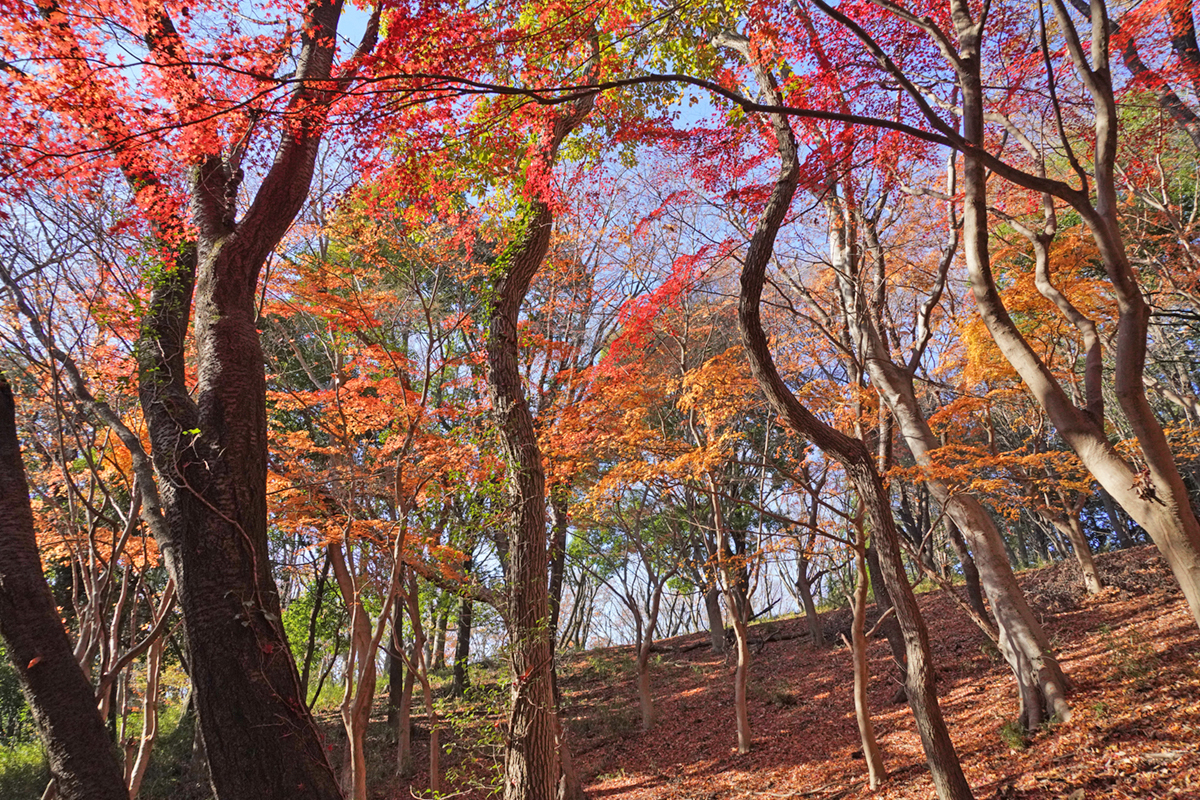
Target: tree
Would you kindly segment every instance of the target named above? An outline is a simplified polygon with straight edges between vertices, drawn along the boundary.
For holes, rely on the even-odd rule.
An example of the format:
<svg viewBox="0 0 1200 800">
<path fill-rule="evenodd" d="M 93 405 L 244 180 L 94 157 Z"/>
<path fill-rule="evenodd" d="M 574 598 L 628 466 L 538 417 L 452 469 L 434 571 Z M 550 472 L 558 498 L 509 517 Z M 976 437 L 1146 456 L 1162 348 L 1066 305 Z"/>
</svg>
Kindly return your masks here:
<svg viewBox="0 0 1200 800">
<path fill-rule="evenodd" d="M 922 17 L 887 0 L 874 0 L 889 18 L 900 20 L 922 31 L 950 69 L 961 100 L 962 133 L 941 117 L 913 80 L 860 23 L 820 0 L 813 4 L 860 39 L 884 71 L 897 81 L 922 118 L 963 155 L 962 187 L 964 195 L 963 244 L 974 300 L 993 339 L 1066 441 L 1104 489 L 1148 531 L 1179 580 L 1194 615 L 1200 623 L 1200 528 L 1166 437 L 1147 399 L 1143 382 L 1150 311 L 1138 285 L 1120 230 L 1115 166 L 1118 140 L 1116 103 L 1109 61 L 1109 18 L 1102 2 L 1090 7 L 1091 53 L 1086 52 L 1064 0 L 1050 0 L 1069 67 L 1083 86 L 1084 100 L 1093 116 L 1092 175 L 1085 172 L 1066 131 L 1057 87 L 1049 96 L 1061 146 L 1078 186 L 1019 167 L 995 154 L 986 130 L 989 122 L 1020 132 L 1006 115 L 989 113 L 983 70 L 997 67 L 984 34 L 989 18 L 985 8 L 974 12 L 966 0 L 950 0 L 949 13 Z M 1085 406 L 1078 407 L 1022 335 L 1004 305 L 992 271 L 989 233 L 987 175 L 989 171 L 1026 189 L 1065 202 L 1078 213 L 1091 232 L 1118 306 L 1112 390 L 1137 442 L 1142 471 L 1120 454 L 1105 435 L 1102 361 L 1093 357 L 1086 377 Z M 1048 26 L 1043 14 L 1036 19 L 1045 69 L 1044 86 L 1056 86 L 1055 66 L 1050 51 Z M 1072 320 L 1070 310 L 1060 304 L 1063 315 Z"/>
<path fill-rule="evenodd" d="M 23 181 L 31 180 L 47 161 L 71 162 L 90 150 L 104 154 L 98 165 L 123 175 L 147 239 L 145 277 L 148 292 L 136 351 L 142 412 L 149 430 L 150 452 L 112 409 L 91 394 L 85 378 L 45 332 L 42 344 L 63 364 L 75 395 L 116 432 L 130 452 L 143 500 L 143 516 L 160 545 L 178 591 L 199 718 L 217 797 L 340 797 L 318 733 L 306 709 L 280 619 L 279 597 L 268 568 L 266 503 L 267 439 L 263 361 L 256 325 L 260 270 L 304 203 L 329 109 L 339 95 L 325 80 L 333 76 L 341 0 L 308 4 L 300 13 L 300 44 L 292 88 L 281 103 L 270 100 L 275 63 L 287 53 L 286 39 L 256 42 L 243 75 L 268 92 L 225 118 L 255 88 L 222 81 L 227 56 L 194 54 L 190 21 L 179 28 L 161 3 L 130 9 L 124 27 L 160 95 L 148 105 L 89 68 L 92 62 L 112 62 L 112 51 L 95 34 L 108 20 L 46 2 L 7 13 L 4 60 L 8 66 L 31 60 L 46 66 L 31 74 L 12 68 L 5 73 L 6 89 L 26 114 L 50 114 L 61 122 L 62 136 L 47 133 L 43 157 L 15 159 Z M 260 146 L 262 133 L 275 134 L 274 161 L 263 171 L 252 201 L 244 207 L 237 202 L 251 145 Z M 180 159 L 167 147 L 143 146 L 147 130 L 158 127 L 158 108 L 168 108 L 166 130 L 176 132 L 187 179 L 179 182 Z M 380 18 L 378 8 L 344 74 L 353 75 L 353 63 L 373 48 Z M 189 321 L 195 344 L 195 397 L 188 370 Z M 217 44 L 246 41 L 234 23 Z M 231 100 L 210 91 L 209 80 L 233 93 Z M 256 124 L 267 116 L 279 125 Z"/>
<path fill-rule="evenodd" d="M 59 796 L 67 800 L 127 800 L 129 794 L 96 705 L 92 687 L 79 666 L 49 588 L 44 579 L 34 531 L 34 523 L 17 433 L 14 395 L 6 379 L 0 378 L 0 506 L 4 525 L 0 531 L 0 630 L 8 656 L 16 664 L 19 681 L 45 746 Z"/>
<path fill-rule="evenodd" d="M 526 167 L 526 191 L 511 239 L 496 261 L 487 324 L 488 389 L 506 469 L 506 495 L 510 513 L 501 553 L 508 583 L 506 616 L 511 638 L 512 703 L 508 724 L 509 745 L 505 757 L 505 800 L 549 800 L 557 796 L 564 755 L 552 687 L 553 652 L 549 630 L 548 574 L 545 476 L 532 417 L 525 395 L 519 365 L 518 316 L 527 291 L 548 250 L 554 215 L 553 197 L 549 197 L 551 172 L 564 138 L 583 122 L 593 106 L 594 96 L 587 94 L 571 107 L 546 121 Z"/>
<path fill-rule="evenodd" d="M 868 523 L 881 549 L 881 569 L 903 633 L 906 652 L 906 690 L 939 798 L 969 798 L 973 796 L 964 776 L 938 704 L 927 631 L 906 578 L 890 508 L 872 456 L 862 441 L 845 435 L 815 417 L 795 397 L 779 375 L 761 322 L 760 307 L 766 269 L 778 231 L 784 222 L 799 181 L 796 141 L 785 117 L 773 113 L 771 123 L 783 166 L 756 227 L 743 263 L 739 309 L 739 326 L 755 377 L 769 401 L 788 426 L 840 462 L 863 502 Z M 774 105 L 783 105 L 774 79 L 754 58 L 748 40 L 727 35 L 726 41 L 736 45 L 754 70 L 761 89 L 770 95 Z"/>
</svg>

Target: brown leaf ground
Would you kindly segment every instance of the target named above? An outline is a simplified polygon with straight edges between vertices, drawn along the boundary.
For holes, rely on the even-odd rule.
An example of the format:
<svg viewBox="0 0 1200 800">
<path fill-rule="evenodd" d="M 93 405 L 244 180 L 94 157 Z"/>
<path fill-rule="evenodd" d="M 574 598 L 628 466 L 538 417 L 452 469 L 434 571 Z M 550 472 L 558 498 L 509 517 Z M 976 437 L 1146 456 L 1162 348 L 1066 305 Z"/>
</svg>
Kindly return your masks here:
<svg viewBox="0 0 1200 800">
<path fill-rule="evenodd" d="M 1015 686 L 999 654 L 957 606 L 938 591 L 918 596 L 931 632 L 943 711 L 977 799 L 1096 800 L 1115 798 L 1200 798 L 1200 635 L 1172 578 L 1152 547 L 1099 556 L 1100 569 L 1111 586 L 1101 597 L 1085 598 L 1072 562 L 1022 574 L 1020 579 L 1060 654 L 1061 663 L 1074 684 L 1071 720 L 1039 730 L 1026 742 L 1004 728 L 1019 712 Z M 867 797 L 905 800 L 935 796 L 907 705 L 891 702 L 898 685 L 885 641 L 871 642 L 871 703 L 889 777 L 878 793 L 868 792 L 853 711 L 850 653 L 844 645 L 814 652 L 805 638 L 768 642 L 754 658 L 749 693 L 753 751 L 743 756 L 736 755 L 732 680 L 734 663 L 702 646 L 682 653 L 678 648 L 706 640 L 705 634 L 664 641 L 651 670 L 659 720 L 651 732 L 641 732 L 631 647 L 606 648 L 563 658 L 561 670 L 565 720 L 589 796 L 598 800 L 739 800 L 753 798 L 836 800 Z M 373 784 L 373 796 L 390 798 L 418 796 L 428 782 L 421 770 L 407 782 L 390 775 Z M 803 619 L 787 619 L 753 626 L 754 635 L 804 631 Z M 473 772 L 481 775 L 487 754 L 453 749 L 443 762 L 451 766 L 479 757 Z M 850 626 L 848 610 L 823 615 L 831 639 Z M 460 733 L 460 741 L 472 740 L 493 723 L 484 715 Z M 418 719 L 415 752 L 420 770 L 428 741 Z M 377 735 L 380 761 L 388 763 L 383 735 Z M 458 783 L 459 797 L 484 797 Z"/>
<path fill-rule="evenodd" d="M 1071 563 L 1024 574 L 1022 580 L 1060 653 L 1061 663 L 1074 683 L 1072 720 L 1042 729 L 1024 746 L 1012 735 L 1002 739 L 1001 728 L 1018 714 L 1015 686 L 994 648 L 952 602 L 938 592 L 919 597 L 930 628 L 942 705 L 965 770 L 978 798 L 1200 798 L 1200 636 L 1181 597 L 1152 548 L 1101 556 L 1101 568 L 1114 586 L 1099 598 L 1083 598 Z M 767 643 L 753 663 L 749 701 L 754 750 L 744 757 L 736 755 L 732 700 L 732 663 L 704 648 L 685 653 L 663 652 L 652 670 L 660 720 L 653 731 L 641 733 L 629 648 L 614 648 L 579 656 L 567 669 L 565 711 L 590 797 L 612 800 L 732 800 L 736 798 L 923 798 L 934 796 L 908 706 L 891 703 L 897 685 L 885 642 L 871 643 L 871 703 L 890 779 L 875 795 L 867 791 L 853 711 L 850 656 L 845 646 L 813 652 L 806 638 Z M 832 612 L 825 623 L 833 630 L 849 625 L 845 612 Z M 767 623 L 781 629 L 803 626 L 802 619 Z M 663 643 L 678 646 L 695 637 Z"/>
</svg>

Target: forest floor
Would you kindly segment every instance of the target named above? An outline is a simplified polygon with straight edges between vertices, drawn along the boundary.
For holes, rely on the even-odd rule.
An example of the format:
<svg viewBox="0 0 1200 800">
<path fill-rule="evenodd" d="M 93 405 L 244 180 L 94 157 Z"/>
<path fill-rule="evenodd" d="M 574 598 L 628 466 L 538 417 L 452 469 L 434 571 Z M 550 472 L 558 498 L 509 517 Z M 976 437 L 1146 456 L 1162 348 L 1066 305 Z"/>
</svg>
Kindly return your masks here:
<svg viewBox="0 0 1200 800">
<path fill-rule="evenodd" d="M 1019 578 L 1043 623 L 1073 684 L 1071 720 L 1049 724 L 1025 738 L 1014 725 L 1019 706 L 1014 681 L 996 649 L 953 601 L 940 591 L 918 595 L 930 631 L 942 707 L 966 774 L 979 800 L 1098 800 L 1112 798 L 1200 798 L 1200 635 L 1172 578 L 1153 547 L 1100 555 L 1099 568 L 1109 587 L 1096 598 L 1084 595 L 1074 561 L 1022 573 Z M 632 647 L 611 647 L 563 657 L 560 665 L 565 724 L 588 795 L 595 800 L 737 800 L 755 798 L 814 800 L 932 798 L 934 794 L 908 704 L 894 702 L 898 674 L 884 639 L 870 642 L 872 713 L 889 777 L 877 793 L 869 793 L 853 707 L 850 652 L 839 637 L 850 628 L 848 609 L 822 614 L 828 640 L 840 642 L 822 650 L 812 649 L 803 617 L 752 625 L 752 640 L 784 636 L 755 648 L 749 687 L 749 713 L 754 745 L 750 754 L 737 755 L 733 700 L 734 657 L 712 653 L 705 633 L 659 642 L 651 672 L 658 719 L 652 731 L 641 732 Z M 428 783 L 420 772 L 408 783 L 388 778 L 373 786 L 380 798 L 413 797 Z M 444 763 L 482 776 L 485 762 L 452 747 Z M 495 732 L 494 717 L 478 716 L 461 731 L 464 740 Z M 417 720 L 417 762 L 424 761 L 424 720 Z M 489 702 L 496 708 L 506 695 L 499 687 Z"/>
<path fill-rule="evenodd" d="M 1074 562 L 1065 562 L 1019 576 L 1074 685 L 1071 720 L 1048 725 L 1024 740 L 1012 724 L 1019 712 L 1015 685 L 997 650 L 959 608 L 940 591 L 918 596 L 929 626 L 943 711 L 976 798 L 1095 800 L 1102 798 L 1200 798 L 1200 635 L 1173 580 L 1152 547 L 1099 556 L 1100 570 L 1110 586 L 1100 597 L 1084 596 Z M 651 673 L 659 720 L 651 732 L 641 733 L 630 648 L 609 648 L 568 659 L 564 669 L 565 715 L 589 797 L 599 800 L 734 800 L 738 798 L 926 798 L 934 795 L 908 705 L 894 702 L 897 673 L 884 640 L 871 642 L 871 706 L 889 777 L 877 794 L 868 792 L 853 706 L 850 653 L 844 644 L 817 651 L 806 637 L 767 642 L 754 658 L 748 695 L 753 751 L 737 755 L 733 702 L 733 661 L 702 647 L 683 652 L 678 648 L 703 640 L 703 636 L 664 641 Z M 803 618 L 754 625 L 755 634 L 800 632 Z M 850 625 L 846 610 L 825 615 L 824 623 L 831 640 Z"/>
<path fill-rule="evenodd" d="M 1200 798 L 1200 635 L 1173 580 L 1153 547 L 1100 555 L 1099 567 L 1110 587 L 1099 597 L 1085 597 L 1073 561 L 1023 573 L 1018 576 L 1058 651 L 1063 668 L 1074 683 L 1071 718 L 1022 737 L 1012 723 L 1019 711 L 1015 685 L 997 650 L 950 598 L 940 591 L 917 596 L 931 634 L 943 712 L 977 800 L 1095 800 L 1123 798 Z M 814 651 L 803 618 L 768 621 L 752 626 L 751 640 L 770 640 L 755 648 L 749 687 L 752 752 L 737 755 L 733 702 L 733 658 L 710 652 L 705 633 L 660 642 L 650 671 L 659 720 L 650 732 L 641 732 L 632 647 L 613 647 L 566 655 L 559 661 L 565 723 L 579 770 L 592 800 L 847 800 L 866 797 L 905 800 L 935 796 L 907 704 L 892 702 L 899 684 L 885 640 L 870 642 L 872 713 L 890 777 L 876 794 L 868 791 L 853 708 L 850 652 L 842 643 Z M 496 787 L 507 691 L 501 665 L 472 670 L 477 685 L 468 701 L 441 700 L 447 797 L 483 799 Z M 417 773 L 404 780 L 394 775 L 395 749 L 380 701 L 367 740 L 371 800 L 427 797 L 428 727 L 417 696 L 413 745 Z M 142 800 L 204 800 L 208 793 L 191 776 L 192 730 L 173 712 L 155 751 Z M 48 776 L 38 747 L 31 746 L 0 752 L 0 799 L 37 800 Z M 334 763 L 339 762 L 344 740 L 335 710 L 318 715 Z M 848 609 L 821 615 L 831 643 L 851 626 Z"/>
</svg>

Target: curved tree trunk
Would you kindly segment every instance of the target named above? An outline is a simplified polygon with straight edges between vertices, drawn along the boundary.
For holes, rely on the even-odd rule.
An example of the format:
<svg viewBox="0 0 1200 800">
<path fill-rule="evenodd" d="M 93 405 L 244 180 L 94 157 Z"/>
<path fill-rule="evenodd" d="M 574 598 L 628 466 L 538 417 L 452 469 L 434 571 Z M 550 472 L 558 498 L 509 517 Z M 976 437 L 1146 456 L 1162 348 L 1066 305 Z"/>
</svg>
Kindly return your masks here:
<svg viewBox="0 0 1200 800">
<path fill-rule="evenodd" d="M 525 394 L 519 359 L 518 316 L 529 287 L 548 250 L 554 215 L 549 200 L 538 197 L 527 199 L 513 238 L 495 265 L 494 291 L 488 321 L 487 358 L 487 384 L 506 469 L 506 492 L 508 509 L 505 571 L 508 585 L 507 621 L 511 642 L 510 658 L 513 676 L 504 769 L 504 800 L 554 800 L 559 789 L 561 740 L 553 689 L 553 650 L 550 633 L 545 478 L 533 420 Z M 551 122 L 528 170 L 530 176 L 548 180 L 561 142 L 590 113 L 594 98 L 589 95 Z"/>
<path fill-rule="evenodd" d="M 867 641 L 865 629 L 867 598 L 869 583 L 865 555 L 865 539 L 860 523 L 858 540 L 854 547 L 857 578 L 853 601 L 853 618 L 851 634 L 851 647 L 853 663 L 855 711 L 865 760 L 868 768 L 869 789 L 875 790 L 887 775 L 871 718 L 868 695 L 870 671 L 867 656 Z"/>
<path fill-rule="evenodd" d="M 904 572 L 898 538 L 887 497 L 879 477 L 872 454 L 861 440 L 854 439 L 828 426 L 802 406 L 778 374 L 760 318 L 761 296 L 776 236 L 786 216 L 798 184 L 799 168 L 795 138 L 783 116 L 771 115 L 782 168 L 767 205 L 756 225 L 742 268 L 738 324 L 754 376 L 773 407 L 789 427 L 841 463 L 849 479 L 862 500 L 869 527 L 880 551 L 880 566 L 904 636 L 907 661 L 906 689 L 937 794 L 943 800 L 965 800 L 972 797 L 938 704 L 927 630 Z M 741 47 L 756 73 L 761 89 L 777 103 L 781 102 L 773 78 L 751 58 L 747 45 Z"/>
<path fill-rule="evenodd" d="M 1021 723 L 1031 730 L 1053 714 L 1063 721 L 1071 714 L 1065 699 L 1067 682 L 1053 654 L 1046 636 L 1018 585 L 999 533 L 990 515 L 972 494 L 950 492 L 944 482 L 929 475 L 926 480 L 931 492 L 951 520 L 968 540 L 974 553 L 974 561 L 1000 633 L 1000 648 L 1016 679 L 1021 700 Z M 910 374 L 881 354 L 868 360 L 872 381 L 893 413 L 908 448 L 919 466 L 930 469 L 934 466 L 930 452 L 940 446 L 918 405 Z"/>
<path fill-rule="evenodd" d="M 122 769 L 96 704 L 94 689 L 81 670 L 43 572 L 35 536 L 33 516 L 16 427 L 14 398 L 8 383 L 0 375 L 0 633 L 46 752 L 53 783 L 62 800 L 129 800 Z"/>
<path fill-rule="evenodd" d="M 964 153 L 964 250 L 973 293 L 981 316 L 995 343 L 1043 408 L 1058 431 L 1096 480 L 1150 535 L 1179 582 L 1194 619 L 1200 624 L 1200 526 L 1162 428 L 1147 400 L 1143 380 L 1150 313 L 1127 256 L 1117 222 L 1118 199 L 1114 181 L 1118 123 L 1108 66 L 1108 22 L 1103 4 L 1091 4 L 1093 28 L 1100 36 L 1091 48 L 1093 64 L 1076 40 L 1067 47 L 1077 74 L 1090 95 L 1095 114 L 1094 203 L 1090 194 L 1045 181 L 1040 186 L 1032 176 L 1005 169 L 1002 174 L 1027 187 L 1065 199 L 1080 213 L 1093 235 L 1118 306 L 1113 390 L 1137 440 L 1145 468 L 1138 472 L 1118 453 L 1103 431 L 1102 395 L 1097 387 L 1088 391 L 1089 407 L 1078 409 L 1051 372 L 1031 348 L 1007 312 L 992 276 L 988 237 L 986 170 L 1002 166 L 980 156 L 985 139 L 983 90 L 980 77 L 981 31 L 972 25 L 959 30 L 959 82 L 963 98 L 963 140 L 977 148 Z M 1062 27 L 1075 31 L 1062 0 L 1050 0 Z M 966 23 L 972 18 L 964 0 L 953 0 Z"/>
</svg>

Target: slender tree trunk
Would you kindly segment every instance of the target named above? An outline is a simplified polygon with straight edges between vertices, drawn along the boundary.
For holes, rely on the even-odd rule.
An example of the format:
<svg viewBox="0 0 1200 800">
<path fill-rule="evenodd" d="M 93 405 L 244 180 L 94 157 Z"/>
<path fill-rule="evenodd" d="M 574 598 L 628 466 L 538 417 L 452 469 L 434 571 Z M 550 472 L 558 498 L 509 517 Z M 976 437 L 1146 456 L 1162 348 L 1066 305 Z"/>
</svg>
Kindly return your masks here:
<svg viewBox="0 0 1200 800">
<path fill-rule="evenodd" d="M 393 611 L 390 640 L 387 655 L 388 691 L 389 692 L 387 721 L 395 742 L 399 743 L 400 723 L 400 704 L 404 686 L 403 631 L 403 603 L 396 603 Z"/>
<path fill-rule="evenodd" d="M 405 599 L 407 604 L 410 624 L 413 632 L 413 659 L 409 666 L 408 674 L 419 680 L 422 690 L 422 696 L 428 721 L 430 738 L 428 772 L 430 793 L 435 796 L 441 793 L 440 748 L 440 725 L 433 702 L 433 694 L 428 675 L 428 662 L 425 657 L 423 648 L 418 644 L 426 640 L 420 616 L 418 588 L 415 572 L 411 578 Z M 412 686 L 407 689 L 411 698 Z"/>
<path fill-rule="evenodd" d="M 436 671 L 445 668 L 445 650 L 451 602 L 446 602 L 437 617 L 437 625 L 433 645 L 433 654 L 432 669 Z"/>
<path fill-rule="evenodd" d="M 323 555 L 323 563 L 314 593 L 313 608 L 309 621 L 308 634 L 305 649 L 305 655 L 302 663 L 300 679 L 300 685 L 306 699 L 310 685 L 312 661 L 315 652 L 317 625 L 324 598 L 324 593 L 330 567 L 330 562 L 327 553 Z"/>
<path fill-rule="evenodd" d="M 569 499 L 568 487 L 556 486 L 550 491 L 550 500 L 553 522 L 551 532 L 551 543 L 548 556 L 550 561 L 549 602 L 550 617 L 549 628 L 552 641 L 557 641 L 565 571 Z"/>
<path fill-rule="evenodd" d="M 661 582 L 654 587 L 650 602 L 644 634 L 638 643 L 637 658 L 637 667 L 639 702 L 642 716 L 642 730 L 647 731 L 652 728 L 656 717 L 651 689 L 649 668 L 651 653 L 656 633 L 662 593 L 664 586 Z"/>
<path fill-rule="evenodd" d="M 397 774 L 406 777 L 414 772 L 414 761 L 412 751 L 412 709 L 413 693 L 416 681 L 415 666 L 422 655 L 425 642 L 418 616 L 410 612 L 410 620 L 415 618 L 419 621 L 412 627 L 411 632 L 408 663 L 405 671 L 398 716 L 399 734 L 397 741 Z M 416 574 L 410 575 L 405 598 L 406 603 L 415 602 L 418 588 Z"/>
<path fill-rule="evenodd" d="M 1103 591 L 1104 585 L 1098 571 L 1092 551 L 1082 527 L 1078 509 L 1069 511 L 1060 518 L 1052 520 L 1055 528 L 1068 539 L 1082 574 L 1082 578 L 1086 592 L 1090 595 L 1096 595 Z"/>
<path fill-rule="evenodd" d="M 980 617 L 986 620 L 991 618 L 984 602 L 979 573 L 976 564 L 958 527 L 952 520 L 947 520 L 947 529 L 948 537 L 955 552 L 959 559 L 970 605 Z"/>
<path fill-rule="evenodd" d="M 718 570 L 723 583 L 728 615 L 734 630 L 737 658 L 734 680 L 734 700 L 738 749 L 739 755 L 750 752 L 752 742 L 749 720 L 747 691 L 751 656 L 749 648 L 748 631 L 749 605 L 744 589 L 741 565 L 731 564 L 725 545 L 727 535 L 725 521 L 716 482 L 710 473 L 708 480 L 718 558 Z"/>
<path fill-rule="evenodd" d="M 14 397 L 6 380 L 0 375 L 0 631 L 46 753 L 54 785 L 62 800 L 129 800 L 122 770 L 97 707 L 93 687 L 80 669 L 51 592 L 45 580 L 36 541 L 28 488 L 16 427 Z"/>
<path fill-rule="evenodd" d="M 865 633 L 865 624 L 869 577 L 867 573 L 865 554 L 865 542 L 860 523 L 859 528 L 859 540 L 855 547 L 855 560 L 858 576 L 854 595 L 851 645 L 853 662 L 855 711 L 865 760 L 868 768 L 869 788 L 875 790 L 887 775 L 871 718 L 868 695 L 870 673 L 867 655 L 867 641 Z"/>
<path fill-rule="evenodd" d="M 812 645 L 815 650 L 826 646 L 823 628 L 817 609 L 810 582 L 807 575 L 808 563 L 807 559 L 802 556 L 797 559 L 797 576 L 795 584 L 797 591 L 800 595 L 805 613 L 805 618 L 810 635 Z"/>
<path fill-rule="evenodd" d="M 880 564 L 904 637 L 908 662 L 906 688 L 937 794 L 943 800 L 965 800 L 972 797 L 938 704 L 927 631 L 906 577 L 890 507 L 872 456 L 862 441 L 851 438 L 829 427 L 801 405 L 777 372 L 760 316 L 761 297 L 776 235 L 786 216 L 798 184 L 799 166 L 795 138 L 785 118 L 772 114 L 772 123 L 782 163 L 780 174 L 756 227 L 743 263 L 739 309 L 739 328 L 754 376 L 774 409 L 791 429 L 840 462 L 862 500 L 872 535 L 880 549 Z M 775 102 L 782 100 L 771 76 L 749 56 L 749 46 L 744 48 L 762 90 Z"/>
<path fill-rule="evenodd" d="M 146 661 L 147 682 L 144 692 L 142 734 L 136 750 L 136 754 L 127 778 L 127 784 L 131 800 L 137 800 L 141 785 L 149 765 L 150 756 L 159 732 L 159 717 L 158 704 L 159 680 L 166 637 L 160 636 L 151 645 L 147 652 Z"/>
<path fill-rule="evenodd" d="M 470 640 L 472 629 L 472 619 L 473 611 L 472 600 L 464 597 L 461 601 L 458 617 L 453 672 L 452 697 L 462 697 L 469 685 L 468 662 L 470 654 Z"/>
<path fill-rule="evenodd" d="M 1127 549 L 1133 546 L 1134 542 L 1122 513 L 1113 501 L 1112 497 L 1101 487 L 1099 492 L 1105 511 L 1113 530 L 1119 549 Z"/>
<path fill-rule="evenodd" d="M 710 638 L 710 646 L 712 651 L 716 653 L 725 653 L 725 630 L 720 601 L 720 589 L 714 584 L 705 590 L 704 600 Z"/>
</svg>

